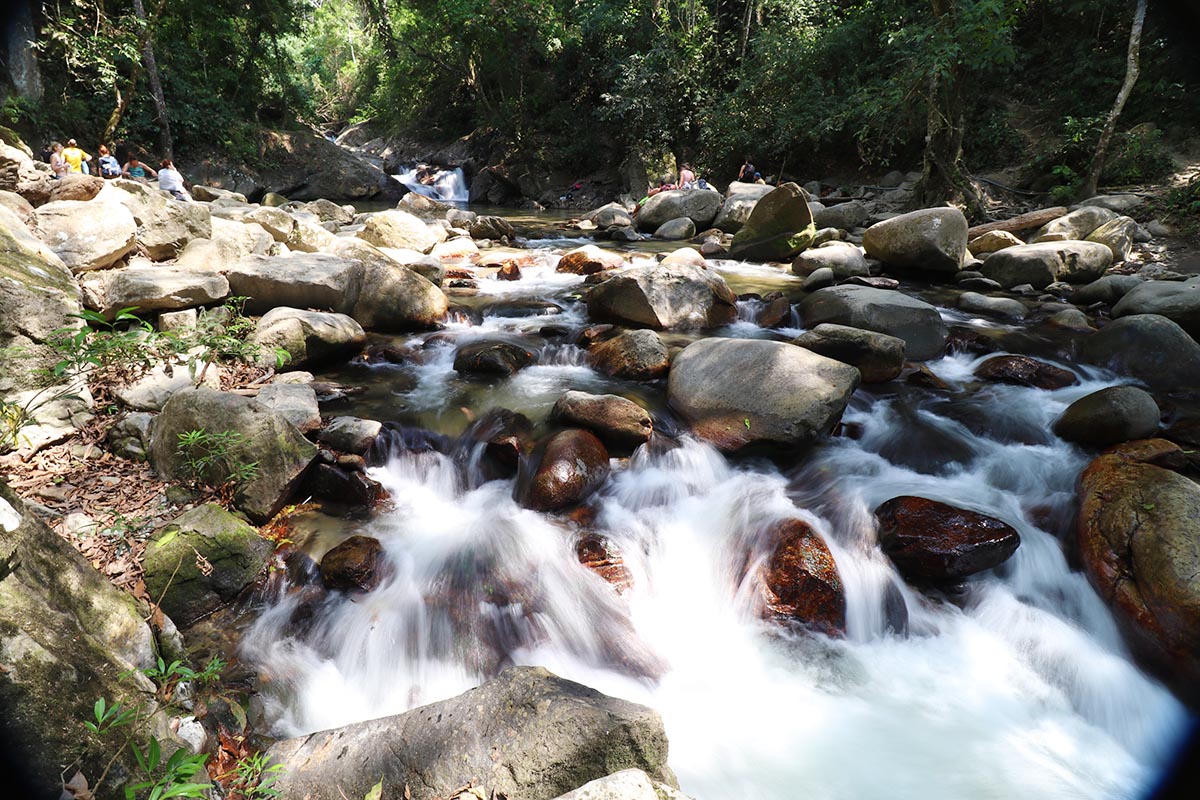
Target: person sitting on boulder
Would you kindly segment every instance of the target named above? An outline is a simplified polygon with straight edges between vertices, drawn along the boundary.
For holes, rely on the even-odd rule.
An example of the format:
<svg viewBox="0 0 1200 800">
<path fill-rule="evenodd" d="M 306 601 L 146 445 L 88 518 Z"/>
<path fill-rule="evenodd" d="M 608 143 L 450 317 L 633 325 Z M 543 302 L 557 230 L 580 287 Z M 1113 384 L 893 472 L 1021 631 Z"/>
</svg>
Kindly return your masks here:
<svg viewBox="0 0 1200 800">
<path fill-rule="evenodd" d="M 750 157 L 747 155 L 737 177 L 738 182 L 753 182 L 755 178 L 759 176 L 751 162 Z"/>
<path fill-rule="evenodd" d="M 75 138 L 68 139 L 67 147 L 61 152 L 68 165 L 70 173 L 75 173 L 86 174 L 85 163 L 91 160 L 92 156 L 78 148 Z"/>
<path fill-rule="evenodd" d="M 762 177 L 761 173 L 755 172 L 753 176 L 753 183 L 760 185 L 765 185 L 766 181 Z"/>
<path fill-rule="evenodd" d="M 165 190 L 178 200 L 187 201 L 192 200 L 182 176 L 175 168 L 172 159 L 162 159 L 157 175 L 160 189 Z"/>
<path fill-rule="evenodd" d="M 679 189 L 686 189 L 693 188 L 696 178 L 696 176 L 689 163 L 684 163 L 679 173 L 677 184 Z"/>
<path fill-rule="evenodd" d="M 49 160 L 54 179 L 60 179 L 67 175 L 70 168 L 63 155 L 63 145 L 56 141 L 51 144 L 51 152 Z"/>
<path fill-rule="evenodd" d="M 115 178 L 121 176 L 121 167 L 115 156 L 113 156 L 105 145 L 101 144 L 98 149 L 99 155 L 98 163 L 100 177 L 107 179 Z"/>
<path fill-rule="evenodd" d="M 157 172 L 148 166 L 142 163 L 135 157 L 131 156 L 129 160 L 122 168 L 122 176 L 137 180 L 146 181 L 147 173 L 152 177 L 157 178 Z"/>
</svg>

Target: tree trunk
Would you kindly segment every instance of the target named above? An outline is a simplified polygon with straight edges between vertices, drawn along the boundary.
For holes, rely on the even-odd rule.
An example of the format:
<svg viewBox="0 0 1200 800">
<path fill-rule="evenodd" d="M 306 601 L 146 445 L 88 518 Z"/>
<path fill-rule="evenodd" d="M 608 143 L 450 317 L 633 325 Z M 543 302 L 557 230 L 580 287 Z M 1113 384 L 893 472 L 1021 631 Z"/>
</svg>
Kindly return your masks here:
<svg viewBox="0 0 1200 800">
<path fill-rule="evenodd" d="M 31 100 L 40 101 L 43 95 L 43 86 L 36 54 L 36 30 L 33 20 L 32 0 L 18 0 L 12 11 L 12 16 L 6 28 L 7 63 L 10 80 L 19 95 Z"/>
<path fill-rule="evenodd" d="M 1098 182 L 1105 163 L 1106 151 L 1124 106 L 1137 80 L 1140 70 L 1139 54 L 1140 50 L 1140 41 L 1148 0 L 1138 0 L 1133 19 L 1128 46 L 1126 75 L 1103 129 L 1085 181 L 1082 190 L 1082 196 L 1086 198 L 1096 194 Z"/>
<path fill-rule="evenodd" d="M 744 61 L 754 12 L 755 0 L 746 0 L 746 3 L 740 39 L 739 52 L 739 63 Z"/>
<path fill-rule="evenodd" d="M 146 27 L 142 44 L 143 63 L 147 72 L 160 129 L 162 157 L 173 158 L 173 143 L 165 99 L 153 47 L 152 36 L 149 29 L 150 21 L 147 17 L 143 0 L 133 0 L 134 11 L 138 18 Z"/>
<path fill-rule="evenodd" d="M 985 210 L 980 192 L 968 176 L 962 162 L 962 145 L 964 133 L 964 112 L 965 108 L 962 69 L 956 66 L 944 74 L 934 71 L 929 79 L 927 129 L 924 152 L 922 177 L 914 189 L 915 198 L 920 208 L 950 203 L 962 206 L 968 218 L 983 218 Z M 939 26 L 951 24 L 955 0 L 932 0 L 933 13 Z"/>
</svg>

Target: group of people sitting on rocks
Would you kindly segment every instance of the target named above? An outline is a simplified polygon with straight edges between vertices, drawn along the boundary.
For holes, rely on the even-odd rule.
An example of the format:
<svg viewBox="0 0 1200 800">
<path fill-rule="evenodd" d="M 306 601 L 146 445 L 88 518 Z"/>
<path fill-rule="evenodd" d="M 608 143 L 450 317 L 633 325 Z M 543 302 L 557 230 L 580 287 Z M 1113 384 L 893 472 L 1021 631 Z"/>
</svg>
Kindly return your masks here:
<svg viewBox="0 0 1200 800">
<path fill-rule="evenodd" d="M 752 183 L 762 185 L 767 184 L 760 172 L 757 171 L 751 160 L 749 155 L 747 155 L 736 179 L 737 181 L 745 183 Z"/>
<path fill-rule="evenodd" d="M 160 188 L 179 200 L 188 201 L 192 199 L 186 182 L 169 157 L 162 159 L 158 171 L 131 154 L 128 161 L 122 165 L 105 144 L 98 146 L 99 157 L 97 161 L 98 175 L 105 179 L 123 177 L 144 182 L 152 178 L 157 180 Z M 70 138 L 66 147 L 56 141 L 50 145 L 47 159 L 51 167 L 53 179 L 60 179 L 70 174 L 91 174 L 89 163 L 94 157 L 78 147 L 76 139 Z"/>
</svg>

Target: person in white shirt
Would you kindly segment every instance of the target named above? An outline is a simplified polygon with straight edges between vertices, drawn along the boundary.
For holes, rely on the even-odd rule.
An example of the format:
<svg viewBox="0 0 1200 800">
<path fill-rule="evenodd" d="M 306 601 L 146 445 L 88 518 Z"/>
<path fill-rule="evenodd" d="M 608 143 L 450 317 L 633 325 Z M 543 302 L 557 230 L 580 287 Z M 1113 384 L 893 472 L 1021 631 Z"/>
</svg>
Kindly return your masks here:
<svg viewBox="0 0 1200 800">
<path fill-rule="evenodd" d="M 172 159 L 163 159 L 158 174 L 159 187 L 169 193 L 177 199 L 187 201 L 192 199 L 186 187 L 183 177 L 175 168 Z"/>
</svg>

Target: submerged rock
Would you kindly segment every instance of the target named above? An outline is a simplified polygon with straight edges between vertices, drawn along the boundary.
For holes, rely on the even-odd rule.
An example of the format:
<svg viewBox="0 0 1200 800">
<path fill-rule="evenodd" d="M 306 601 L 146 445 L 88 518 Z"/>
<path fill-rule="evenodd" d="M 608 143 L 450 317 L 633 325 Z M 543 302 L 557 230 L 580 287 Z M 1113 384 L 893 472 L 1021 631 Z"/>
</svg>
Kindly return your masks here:
<svg viewBox="0 0 1200 800">
<path fill-rule="evenodd" d="M 540 511 L 560 510 L 582 502 L 607 479 L 610 469 L 608 451 L 600 440 L 588 430 L 569 429 L 552 436 L 546 444 L 540 460 L 526 486 L 519 483 L 516 490 L 527 507 Z"/>
<path fill-rule="evenodd" d="M 325 553 L 320 562 L 321 580 L 325 587 L 332 590 L 351 592 L 368 592 L 377 587 L 382 577 L 381 561 L 384 557 L 382 544 L 376 538 L 359 535 L 355 535 L 346 539 Z"/>
<path fill-rule="evenodd" d="M 1001 355 L 986 360 L 975 369 L 974 373 L 976 377 L 995 382 L 1051 390 L 1058 389 L 1077 384 L 1079 379 L 1068 370 L 1048 364 L 1026 356 L 1012 355 Z"/>
<path fill-rule="evenodd" d="M 846 624 L 846 599 L 834 559 L 823 539 L 804 520 L 786 519 L 773 525 L 768 535 L 774 544 L 771 554 L 760 569 L 759 576 L 763 590 L 765 611 L 780 622 L 800 625 L 828 636 L 844 636 Z"/>
<path fill-rule="evenodd" d="M 1020 537 L 1013 527 L 996 518 L 922 497 L 902 496 L 890 499 L 874 510 L 879 524 L 881 547 L 907 580 L 919 583 L 937 583 L 954 582 L 1001 564 L 1015 552 L 1020 543 Z"/>
<path fill-rule="evenodd" d="M 487 795 L 493 791 L 524 800 L 547 800 L 622 769 L 639 768 L 658 781 L 674 786 L 676 781 L 667 764 L 667 740 L 659 715 L 649 708 L 607 696 L 536 667 L 513 667 L 486 683 L 459 696 L 399 714 L 278 742 L 267 751 L 271 762 L 285 765 L 275 786 L 287 797 L 305 797 L 311 800 L 342 800 L 342 796 L 361 798 L 382 779 L 384 797 L 404 797 L 406 785 L 413 800 L 441 800 L 469 782 Z"/>
<path fill-rule="evenodd" d="M 632 576 L 626 566 L 620 553 L 609 539 L 598 534 L 590 533 L 581 537 L 576 544 L 576 552 L 579 562 L 614 587 L 619 594 L 633 586 Z"/>
</svg>

